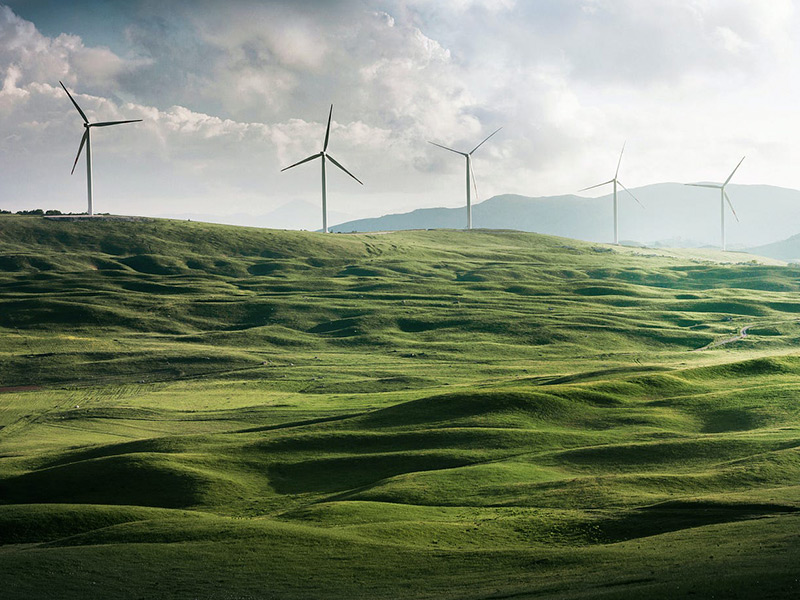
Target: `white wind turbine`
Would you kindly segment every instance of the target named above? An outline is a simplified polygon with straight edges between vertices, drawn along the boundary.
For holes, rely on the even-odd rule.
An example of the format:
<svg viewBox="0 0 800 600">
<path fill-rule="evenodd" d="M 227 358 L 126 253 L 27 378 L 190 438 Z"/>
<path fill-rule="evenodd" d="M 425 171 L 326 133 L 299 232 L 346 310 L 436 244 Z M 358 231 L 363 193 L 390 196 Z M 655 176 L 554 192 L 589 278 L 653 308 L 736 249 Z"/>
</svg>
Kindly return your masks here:
<svg viewBox="0 0 800 600">
<path fill-rule="evenodd" d="M 71 173 L 74 173 L 75 168 L 84 146 L 86 147 L 87 183 L 88 207 L 88 215 L 93 215 L 93 192 L 92 169 L 91 141 L 90 130 L 94 127 L 103 127 L 121 124 L 137 122 L 141 122 L 141 119 L 91 123 L 63 83 L 59 81 L 61 85 L 84 121 L 85 130 L 81 140 L 79 148 Z"/>
<path fill-rule="evenodd" d="M 464 156 L 466 160 L 466 183 L 467 229 L 472 229 L 472 215 L 471 196 L 470 179 L 472 175 L 474 186 L 474 172 L 472 167 L 471 158 L 472 154 L 482 145 L 503 128 L 501 127 L 496 130 L 488 136 L 469 152 L 462 152 L 434 142 L 428 142 L 436 146 L 460 155 Z"/>
<path fill-rule="evenodd" d="M 579 192 L 585 191 L 613 183 L 613 200 L 614 244 L 619 244 L 618 225 L 618 206 L 617 185 L 621 186 L 643 209 L 644 207 L 640 201 L 633 195 L 631 191 L 626 188 L 618 178 L 621 161 L 625 147 L 625 142 L 623 145 L 614 178 L 605 182 L 581 189 Z"/>
<path fill-rule="evenodd" d="M 725 202 L 727 202 L 737 222 L 739 221 L 738 217 L 728 196 L 725 190 L 726 185 L 728 184 L 739 167 L 745 158 L 743 157 L 723 184 L 698 184 L 700 183 L 685 184 L 692 186 L 719 189 L 721 193 L 720 200 L 721 235 L 721 247 L 724 252 L 726 249 L 725 218 Z"/>
<path fill-rule="evenodd" d="M 322 152 L 310 156 L 281 170 L 282 172 L 309 161 L 313 160 L 317 158 L 321 158 L 322 190 L 322 210 L 323 232 L 328 234 L 326 195 L 327 197 L 326 172 L 326 160 L 330 160 L 335 165 L 359 183 L 363 185 L 363 183 L 326 152 L 328 147 L 333 105 L 331 105 Z"/>
</svg>

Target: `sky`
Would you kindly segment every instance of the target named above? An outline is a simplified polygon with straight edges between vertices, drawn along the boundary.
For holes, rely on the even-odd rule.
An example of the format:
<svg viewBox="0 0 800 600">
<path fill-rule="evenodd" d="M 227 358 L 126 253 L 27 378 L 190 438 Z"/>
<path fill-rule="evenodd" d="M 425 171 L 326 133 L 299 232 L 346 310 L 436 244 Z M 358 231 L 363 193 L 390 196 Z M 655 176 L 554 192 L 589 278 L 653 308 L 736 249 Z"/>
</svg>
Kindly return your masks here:
<svg viewBox="0 0 800 600">
<path fill-rule="evenodd" d="M 328 0 L 268 1 L 156 0 L 0 0 L 0 208 L 14 210 L 40 208 L 79 212 L 87 208 L 83 158 L 69 175 L 83 130 L 81 120 L 57 82 L 64 81 L 91 120 L 143 119 L 142 123 L 93 130 L 95 211 L 139 215 L 217 215 L 229 219 L 268 214 L 290 203 L 320 205 L 320 175 L 317 161 L 282 173 L 280 169 L 322 149 L 328 109 L 334 104 L 329 153 L 365 183 L 361 186 L 334 168 L 328 171 L 328 206 L 342 220 L 437 206 L 456 207 L 464 204 L 464 160 L 426 142 L 430 140 L 467 151 L 498 127 L 504 128 L 473 155 L 479 201 L 504 192 L 535 196 L 567 194 L 612 178 L 623 142 L 627 143 L 619 178 L 630 188 L 665 181 L 723 181 L 743 155 L 747 156 L 734 182 L 800 188 L 798 137 L 800 130 L 800 49 L 797 2 L 784 0 Z M 305 215 L 291 226 L 319 229 L 318 217 Z"/>
</svg>

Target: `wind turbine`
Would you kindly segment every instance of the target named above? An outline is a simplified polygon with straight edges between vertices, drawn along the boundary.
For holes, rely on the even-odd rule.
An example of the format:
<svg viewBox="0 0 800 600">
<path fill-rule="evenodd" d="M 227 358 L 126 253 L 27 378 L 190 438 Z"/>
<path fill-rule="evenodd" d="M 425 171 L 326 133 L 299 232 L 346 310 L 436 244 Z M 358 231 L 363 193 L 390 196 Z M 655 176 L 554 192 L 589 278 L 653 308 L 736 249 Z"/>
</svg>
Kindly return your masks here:
<svg viewBox="0 0 800 600">
<path fill-rule="evenodd" d="M 643 209 L 644 207 L 640 201 L 633 195 L 631 191 L 626 188 L 618 178 L 621 162 L 625 147 L 625 143 L 624 142 L 615 174 L 611 180 L 579 190 L 579 192 L 585 191 L 613 183 L 613 205 L 614 227 L 614 244 L 619 245 L 618 224 L 618 206 L 617 185 L 621 186 Z"/>
<path fill-rule="evenodd" d="M 74 173 L 78 160 L 85 144 L 86 148 L 87 182 L 88 208 L 88 215 L 93 215 L 93 193 L 92 170 L 91 140 L 90 131 L 92 127 L 103 127 L 121 124 L 137 122 L 141 122 L 142 119 L 91 123 L 75 100 L 61 81 L 59 81 L 62 87 L 83 119 L 85 130 L 81 140 L 79 148 L 71 173 Z"/>
<path fill-rule="evenodd" d="M 472 215 L 471 198 L 470 179 L 472 175 L 474 186 L 474 172 L 472 167 L 471 158 L 472 154 L 482 145 L 503 128 L 501 127 L 496 130 L 488 136 L 469 152 L 462 152 L 431 141 L 429 143 L 457 154 L 464 156 L 466 160 L 466 183 L 467 229 L 472 229 Z"/>
<path fill-rule="evenodd" d="M 700 183 L 685 184 L 691 186 L 711 188 L 716 189 L 720 189 L 721 194 L 720 199 L 721 236 L 721 242 L 722 250 L 726 251 L 725 218 L 725 202 L 727 202 L 737 222 L 739 221 L 738 217 L 728 196 L 725 190 L 726 185 L 728 184 L 739 167 L 745 158 L 743 157 L 723 184 L 698 184 Z"/>
<path fill-rule="evenodd" d="M 327 153 L 327 149 L 329 142 L 329 138 L 333 105 L 332 103 L 330 110 L 322 152 L 310 156 L 281 170 L 282 172 L 309 161 L 313 160 L 317 158 L 321 158 L 322 190 L 322 210 L 323 232 L 328 234 L 326 196 L 327 192 L 326 175 L 326 160 L 330 160 L 335 165 L 359 183 L 364 184 L 331 156 Z"/>
</svg>

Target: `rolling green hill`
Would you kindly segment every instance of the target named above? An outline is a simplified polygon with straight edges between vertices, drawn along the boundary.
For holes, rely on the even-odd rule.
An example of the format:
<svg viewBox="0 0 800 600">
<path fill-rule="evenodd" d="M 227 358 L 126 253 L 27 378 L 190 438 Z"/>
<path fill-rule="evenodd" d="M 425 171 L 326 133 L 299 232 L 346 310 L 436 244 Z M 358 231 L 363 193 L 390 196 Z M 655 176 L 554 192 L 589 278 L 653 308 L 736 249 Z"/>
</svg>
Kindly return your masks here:
<svg viewBox="0 0 800 600">
<path fill-rule="evenodd" d="M 795 565 L 800 555 L 800 352 L 800 268 L 743 254 L 622 248 L 526 233 L 486 230 L 343 235 L 274 231 L 171 221 L 59 220 L 4 215 L 0 220 L 0 587 L 7 598 L 157 598 L 564 598 L 789 597 L 800 591 Z"/>
</svg>

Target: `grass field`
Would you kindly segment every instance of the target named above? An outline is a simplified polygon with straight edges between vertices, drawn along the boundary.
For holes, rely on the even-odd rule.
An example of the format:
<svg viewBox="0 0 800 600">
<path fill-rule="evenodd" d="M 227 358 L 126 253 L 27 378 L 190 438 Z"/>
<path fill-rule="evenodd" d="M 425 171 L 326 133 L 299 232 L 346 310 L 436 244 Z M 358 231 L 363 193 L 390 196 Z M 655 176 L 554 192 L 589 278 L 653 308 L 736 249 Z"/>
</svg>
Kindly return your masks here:
<svg viewBox="0 0 800 600">
<path fill-rule="evenodd" d="M 171 221 L 52 221 L 33 217 L 1 216 L 0 225 L 0 594 L 4 598 L 786 598 L 800 593 L 800 268 L 742 254 L 615 247 L 507 231 L 427 231 L 356 235 L 273 231 Z"/>
</svg>

